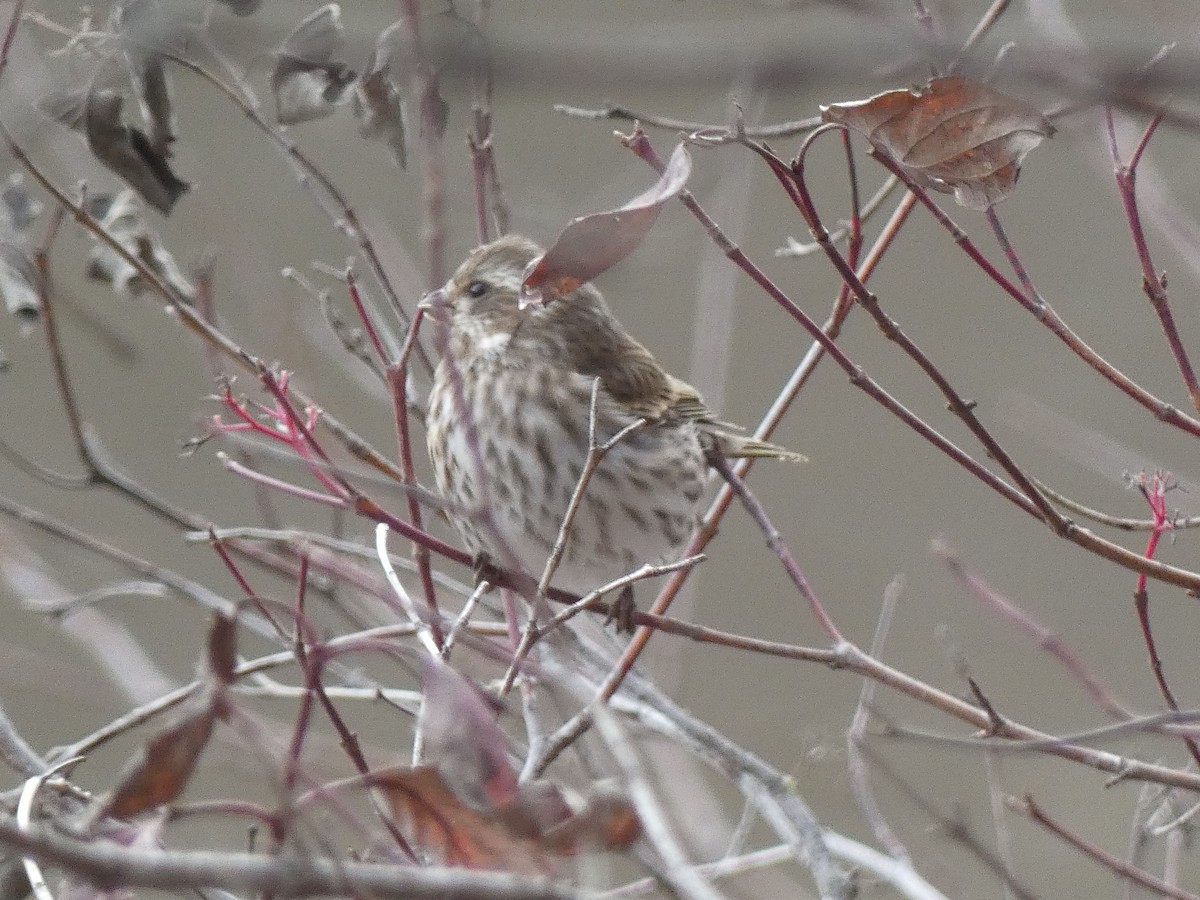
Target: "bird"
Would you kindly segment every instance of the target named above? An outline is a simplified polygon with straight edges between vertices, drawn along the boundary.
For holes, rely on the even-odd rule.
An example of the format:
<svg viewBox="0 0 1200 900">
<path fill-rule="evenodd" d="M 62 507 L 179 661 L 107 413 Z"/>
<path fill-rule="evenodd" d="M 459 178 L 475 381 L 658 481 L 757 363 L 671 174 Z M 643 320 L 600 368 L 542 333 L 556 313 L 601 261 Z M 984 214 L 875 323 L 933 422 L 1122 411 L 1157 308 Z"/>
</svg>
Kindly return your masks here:
<svg viewBox="0 0 1200 900">
<path fill-rule="evenodd" d="M 679 560 L 699 519 L 711 455 L 804 459 L 800 455 L 740 434 L 737 428 L 714 417 L 695 388 L 668 373 L 616 319 L 598 289 L 588 282 L 545 305 L 521 303 L 523 273 L 544 249 L 530 239 L 512 233 L 474 249 L 443 287 L 426 295 L 420 306 L 443 327 L 443 355 L 435 369 L 426 415 L 427 448 L 447 516 L 476 560 L 542 579 L 592 451 L 618 437 L 591 472 L 566 533 L 565 545 L 550 584 L 581 597 L 647 565 L 661 565 Z"/>
</svg>

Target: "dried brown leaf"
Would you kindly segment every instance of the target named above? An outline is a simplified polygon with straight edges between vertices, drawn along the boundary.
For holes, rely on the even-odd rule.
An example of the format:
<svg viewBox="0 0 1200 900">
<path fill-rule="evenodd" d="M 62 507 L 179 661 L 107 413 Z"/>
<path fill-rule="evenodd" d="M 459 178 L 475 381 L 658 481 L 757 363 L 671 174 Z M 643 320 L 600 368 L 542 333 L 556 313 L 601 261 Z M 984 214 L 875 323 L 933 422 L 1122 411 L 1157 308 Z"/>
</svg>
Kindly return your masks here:
<svg viewBox="0 0 1200 900">
<path fill-rule="evenodd" d="M 406 826 L 414 844 L 446 865 L 473 869 L 502 870 L 519 874 L 550 876 L 555 873 L 554 860 L 531 840 L 512 835 L 502 824 L 492 821 L 460 800 L 431 765 L 412 769 L 396 769 L 372 775 L 371 784 L 382 792 L 398 822 Z"/>
<path fill-rule="evenodd" d="M 822 106 L 822 119 L 857 130 L 904 168 L 915 181 L 932 189 L 954 194 L 957 202 L 969 208 L 983 210 L 1007 196 L 1014 188 L 1024 157 L 1055 130 L 1037 108 L 963 76 L 934 77 L 924 88 L 883 92 L 867 100 Z"/>
<path fill-rule="evenodd" d="M 198 707 L 148 741 L 120 778 L 118 787 L 104 805 L 104 813 L 120 818 L 127 818 L 175 800 L 182 794 L 211 735 L 215 717 L 212 703 L 206 698 Z"/>
<path fill-rule="evenodd" d="M 435 765 L 445 781 L 459 797 L 477 809 L 489 809 L 512 800 L 517 795 L 517 776 L 508 759 L 507 740 L 497 721 L 500 705 L 476 686 L 449 666 L 432 660 L 422 673 L 424 696 L 419 727 L 424 737 L 425 758 Z"/>
<path fill-rule="evenodd" d="M 542 835 L 556 826 L 570 819 L 574 813 L 558 786 L 547 780 L 539 779 L 520 784 L 516 795 L 507 802 L 496 806 L 491 812 L 491 818 L 502 823 L 515 835 L 540 841 Z"/>
<path fill-rule="evenodd" d="M 237 666 L 237 620 L 221 613 L 214 613 L 208 637 L 207 651 L 208 669 L 218 684 L 228 685 L 233 682 Z"/>
<path fill-rule="evenodd" d="M 545 831 L 540 840 L 541 846 L 561 855 L 570 855 L 591 850 L 622 850 L 628 848 L 642 833 L 641 823 L 631 802 L 622 794 L 612 789 L 597 789 L 591 793 L 584 808 L 567 819 Z"/>
<path fill-rule="evenodd" d="M 679 194 L 691 173 L 691 158 L 682 142 L 675 149 L 659 180 L 649 189 L 617 209 L 577 218 L 570 223 L 547 252 L 532 262 L 526 269 L 522 285 L 521 305 L 546 303 L 575 289 L 594 278 L 633 252 L 648 233 L 666 202 Z"/>
</svg>

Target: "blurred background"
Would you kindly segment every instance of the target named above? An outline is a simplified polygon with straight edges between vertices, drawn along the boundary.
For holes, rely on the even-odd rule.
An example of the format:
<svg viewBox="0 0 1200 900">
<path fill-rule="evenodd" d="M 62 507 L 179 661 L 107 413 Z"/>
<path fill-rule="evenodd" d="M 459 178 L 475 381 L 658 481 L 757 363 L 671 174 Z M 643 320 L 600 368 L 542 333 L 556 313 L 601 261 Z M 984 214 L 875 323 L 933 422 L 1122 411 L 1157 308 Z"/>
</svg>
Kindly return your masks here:
<svg viewBox="0 0 1200 900">
<path fill-rule="evenodd" d="M 900 575 L 904 584 L 882 659 L 949 692 L 967 694 L 961 660 L 1002 715 L 1059 734 L 1106 723 L 1104 715 L 1048 655 L 972 599 L 929 552 L 936 538 L 1071 646 L 1132 709 L 1161 709 L 1132 604 L 1136 576 L 1062 541 L 937 453 L 824 361 L 774 438 L 810 457 L 807 465 L 757 465 L 750 480 L 822 601 L 850 641 L 869 646 L 886 585 Z M 608 103 L 689 122 L 727 124 L 736 98 L 751 125 L 803 119 L 827 105 L 922 81 L 946 59 L 920 52 L 910 3 L 540 2 L 494 0 L 488 30 L 496 50 L 493 148 L 514 228 L 548 244 L 572 217 L 618 206 L 653 182 L 653 173 L 611 136 L 631 123 L 567 118 L 554 104 L 598 109 Z M 1200 499 L 1185 488 L 1200 472 L 1193 444 L 1107 384 L 975 268 L 944 231 L 918 208 L 870 282 L 883 306 L 978 408 L 979 416 L 1027 471 L 1067 495 L 1117 516 L 1148 517 L 1145 502 L 1122 476 L 1162 466 L 1184 483 L 1168 505 L 1200 514 Z M 149 217 L 185 272 L 212 258 L 215 302 L 225 328 L 249 350 L 294 372 L 295 383 L 386 454 L 396 455 L 390 401 L 382 385 L 339 346 L 311 297 L 279 273 L 291 266 L 330 292 L 351 318 L 342 287 L 312 269 L 313 260 L 339 268 L 358 253 L 298 184 L 285 159 L 224 96 L 188 72 L 173 71 L 180 128 L 174 170 L 194 185 L 169 218 Z M 181 452 L 219 409 L 205 352 L 154 300 L 130 300 L 84 278 L 88 239 L 68 222 L 51 257 L 65 353 L 83 415 L 114 464 L 169 500 L 227 527 L 259 520 L 251 486 L 223 469 L 211 447 Z M 208 614 L 172 596 L 116 596 L 73 616 L 47 616 L 30 605 L 89 592 L 130 577 L 112 564 L 9 518 L 0 522 L 9 580 L 1 585 L 0 701 L 36 749 L 67 742 L 121 714 L 132 699 L 110 679 L 89 638 L 113 622 L 141 645 L 128 651 L 148 696 L 194 675 Z M 1040 292 L 1099 354 L 1169 403 L 1188 408 L 1188 399 L 1142 285 L 1096 107 L 1057 119 L 1058 134 L 1032 153 L 999 215 Z M 720 255 L 687 211 L 672 203 L 640 249 L 598 281 L 615 312 L 670 370 L 697 385 L 724 418 L 754 427 L 809 346 L 806 334 Z M 845 734 L 862 682 L 846 673 L 657 636 L 651 646 L 655 675 L 680 703 L 794 777 L 797 789 L 827 826 L 872 843 L 846 780 Z M 1014 3 L 967 63 L 982 75 L 1008 41 L 1014 57 L 1075 34 L 1080 54 L 1063 65 L 1077 75 L 1144 62 L 1175 41 L 1175 108 L 1196 108 L 1200 17 L 1191 1 Z M 422 245 L 422 148 L 413 134 L 409 169 L 400 171 L 381 144 L 362 142 L 346 110 L 288 133 L 337 184 L 373 238 L 397 287 L 413 303 L 429 285 Z M 766 169 L 743 148 L 695 149 L 691 190 L 739 246 L 818 322 L 827 315 L 840 282 L 823 255 L 777 256 L 776 249 L 810 236 Z M 716 628 L 817 647 L 826 641 L 752 522 L 735 506 L 674 614 Z M 0 116 L 59 185 L 111 191 L 117 182 L 90 159 L 80 138 L 30 111 L 31 96 L 87 77 L 77 55 L 55 55 L 66 39 L 46 25 L 78 26 L 76 5 L 38 0 L 18 34 L 0 91 Z M 110 491 L 56 489 L 0 459 L 2 494 L 236 598 L 238 587 L 205 543 L 191 543 Z M 1173 312 L 1187 346 L 1200 346 L 1198 231 L 1200 134 L 1168 123 L 1150 142 L 1140 187 L 1163 202 L 1147 220 L 1154 265 L 1168 273 Z M 13 449 L 59 473 L 79 471 L 39 325 L 0 325 L 0 434 Z M 1057 759 L 1028 754 L 994 759 L 1000 790 L 1033 795 L 1057 816 L 1118 856 L 1124 855 L 1142 788 Z M 994 848 L 986 769 L 979 752 L 878 737 L 872 747 L 945 815 Z M 952 897 L 1002 897 L 1004 889 L 971 854 L 881 776 L 874 780 L 885 812 L 926 876 Z M 977 446 L 915 367 L 857 310 L 839 338 L 843 348 L 891 393 L 976 456 Z M 1008 821 L 1017 873 L 1043 897 L 1084 898 L 1114 891 L 1114 877 L 1019 818 Z M 444 144 L 451 266 L 476 243 L 469 151 L 471 77 L 448 67 L 443 88 L 449 115 Z M 270 49 L 316 4 L 268 0 L 253 18 L 214 8 L 211 27 L 269 106 Z M 1193 661 L 1199 614 L 1194 596 L 1151 582 L 1151 615 L 1168 679 L 1185 709 L 1200 699 Z M 812 153 L 810 183 L 829 227 L 846 216 L 848 190 L 840 142 L 829 136 Z M 343 6 L 349 65 L 361 66 L 398 4 L 360 0 Z M 370 747 L 407 747 L 407 720 L 381 706 L 346 710 Z M 1049 76 L 1028 77 L 1000 62 L 1000 85 L 1049 110 L 1080 100 Z M 874 703 L 892 722 L 964 736 L 964 726 L 883 690 Z M 927 5 L 946 46 L 960 45 L 989 4 L 962 0 Z M 1104 743 L 1112 751 L 1184 766 L 1181 744 L 1134 734 Z M 137 734 L 103 749 L 76 776 L 103 786 L 137 743 Z M 1003 259 L 982 214 L 938 201 L 999 265 Z M 218 748 L 202 774 L 224 789 L 256 774 Z M 1186 531 L 1159 546 L 1161 560 L 1193 568 L 1195 540 Z M 283 503 L 289 524 L 328 532 L 333 526 L 322 509 Z M 886 176 L 855 141 L 863 196 L 869 196 Z M 678 139 L 672 130 L 649 131 L 664 158 Z M 1102 533 L 1140 552 L 1146 534 Z M 262 591 L 290 600 L 290 586 L 262 577 Z M 787 159 L 803 138 L 791 135 L 770 142 Z M 369 538 L 368 522 L 341 522 L 346 537 Z M 22 584 L 14 560 L 46 573 Z M 869 243 L 895 202 L 866 227 Z M 1126 154 L 1140 131 L 1121 128 Z M 866 882 L 862 896 L 891 896 Z M 431 22 L 446 6 L 425 3 Z"/>
</svg>

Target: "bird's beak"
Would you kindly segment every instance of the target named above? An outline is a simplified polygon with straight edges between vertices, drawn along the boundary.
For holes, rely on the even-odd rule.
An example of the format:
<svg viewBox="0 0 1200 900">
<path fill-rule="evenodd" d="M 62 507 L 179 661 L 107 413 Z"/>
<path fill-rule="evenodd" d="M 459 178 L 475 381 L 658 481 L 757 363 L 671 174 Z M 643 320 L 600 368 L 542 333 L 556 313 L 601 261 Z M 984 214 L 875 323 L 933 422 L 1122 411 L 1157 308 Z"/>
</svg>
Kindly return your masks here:
<svg viewBox="0 0 1200 900">
<path fill-rule="evenodd" d="M 425 294 L 416 307 L 425 311 L 426 315 L 436 320 L 444 318 L 448 303 L 448 296 L 445 288 L 439 288 Z"/>
</svg>

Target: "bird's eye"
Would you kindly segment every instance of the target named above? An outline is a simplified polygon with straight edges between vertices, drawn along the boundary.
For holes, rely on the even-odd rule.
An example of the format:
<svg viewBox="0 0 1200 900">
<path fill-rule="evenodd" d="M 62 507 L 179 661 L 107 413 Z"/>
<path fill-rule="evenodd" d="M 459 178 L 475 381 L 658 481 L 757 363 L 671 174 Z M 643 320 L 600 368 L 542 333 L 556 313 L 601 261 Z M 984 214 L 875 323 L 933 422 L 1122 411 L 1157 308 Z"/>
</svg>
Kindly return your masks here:
<svg viewBox="0 0 1200 900">
<path fill-rule="evenodd" d="M 476 280 L 469 283 L 466 289 L 466 293 L 473 298 L 480 298 L 488 292 L 489 286 L 487 282 L 480 280 Z"/>
</svg>

